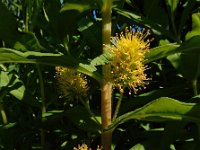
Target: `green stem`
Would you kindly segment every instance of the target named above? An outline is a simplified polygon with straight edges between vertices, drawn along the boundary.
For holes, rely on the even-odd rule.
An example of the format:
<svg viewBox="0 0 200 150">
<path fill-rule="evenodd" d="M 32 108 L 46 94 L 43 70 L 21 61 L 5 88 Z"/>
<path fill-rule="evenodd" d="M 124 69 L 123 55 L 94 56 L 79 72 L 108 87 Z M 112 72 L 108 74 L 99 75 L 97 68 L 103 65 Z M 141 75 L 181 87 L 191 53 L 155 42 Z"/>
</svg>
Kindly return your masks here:
<svg viewBox="0 0 200 150">
<path fill-rule="evenodd" d="M 103 78 L 101 86 L 101 108 L 102 126 L 102 131 L 108 127 L 111 123 L 112 119 L 112 83 L 110 82 L 111 72 L 111 67 L 108 63 L 108 65 L 104 65 L 102 69 Z M 110 45 L 111 31 L 111 18 L 112 4 L 112 0 L 103 0 L 102 11 L 102 46 L 103 52 L 104 54 L 107 50 L 107 49 L 105 45 L 109 46 Z M 103 150 L 111 150 L 112 136 L 112 132 L 102 132 L 101 139 L 101 144 L 103 148 Z"/>
<path fill-rule="evenodd" d="M 67 37 L 63 40 L 63 44 L 66 50 L 68 55 L 71 55 L 71 53 L 70 53 L 68 44 L 69 42 L 69 36 L 67 34 Z"/>
<path fill-rule="evenodd" d="M 174 16 L 172 15 L 170 19 L 171 19 L 172 28 L 175 35 L 176 41 L 176 42 L 180 44 L 181 43 L 180 38 L 177 32 L 176 27 L 174 20 Z"/>
<path fill-rule="evenodd" d="M 43 114 L 46 113 L 46 109 L 45 98 L 44 86 L 44 82 L 42 74 L 42 72 L 39 65 L 37 63 L 36 67 L 38 72 L 39 78 L 40 88 L 42 103 L 41 111 L 42 113 L 41 117 L 42 115 L 42 121 L 46 118 L 43 118 Z M 44 150 L 45 150 L 45 132 L 43 128 L 41 128 L 41 134 L 40 132 L 41 136 L 41 149 Z"/>
<path fill-rule="evenodd" d="M 8 124 L 7 117 L 7 116 L 3 107 L 2 103 L 0 101 L 0 110 L 2 118 L 3 123 L 4 125 Z"/>
<path fill-rule="evenodd" d="M 98 120 L 94 114 L 91 110 L 88 103 L 86 102 L 81 98 L 81 100 L 80 98 L 81 102 L 84 106 L 90 115 L 91 115 L 98 125 L 102 125 L 101 124 Z"/>
<path fill-rule="evenodd" d="M 114 113 L 112 121 L 113 120 L 114 121 L 116 119 L 119 112 L 119 111 L 123 97 L 123 92 L 120 92 L 120 96 L 118 100 L 116 108 Z"/>
<path fill-rule="evenodd" d="M 40 88 L 42 103 L 42 114 L 45 113 L 46 113 L 46 109 L 45 98 L 44 83 L 43 76 L 42 77 L 42 72 L 39 65 L 38 64 L 36 65 L 39 77 Z"/>
<path fill-rule="evenodd" d="M 9 91 L 5 90 L 0 91 L 2 92 L 0 98 L 0 114 L 1 112 L 2 120 L 4 125 L 8 124 L 7 116 L 3 106 L 3 99 L 7 94 L 8 92 Z M 4 69 L 6 69 L 5 67 Z"/>
<path fill-rule="evenodd" d="M 42 111 L 41 117 L 42 115 L 42 121 L 44 121 L 43 115 L 46 111 L 45 97 L 44 86 L 44 82 L 42 74 L 42 72 L 39 65 L 37 63 L 36 66 L 38 73 L 39 77 L 40 89 L 42 102 L 41 113 Z M 31 1 L 27 2 L 26 11 L 25 26 L 25 32 L 28 32 L 29 30 L 29 6 L 30 8 L 29 4 L 30 2 Z M 40 131 L 41 139 L 41 150 L 45 150 L 45 132 L 43 128 L 41 128 L 41 133 Z"/>
<path fill-rule="evenodd" d="M 26 12 L 25 25 L 25 32 L 28 32 L 29 30 L 29 10 L 28 3 L 26 7 Z"/>
<path fill-rule="evenodd" d="M 194 97 L 195 96 L 199 95 L 198 94 L 197 83 L 197 79 L 193 79 L 195 80 L 192 80 L 192 85 Z"/>
</svg>

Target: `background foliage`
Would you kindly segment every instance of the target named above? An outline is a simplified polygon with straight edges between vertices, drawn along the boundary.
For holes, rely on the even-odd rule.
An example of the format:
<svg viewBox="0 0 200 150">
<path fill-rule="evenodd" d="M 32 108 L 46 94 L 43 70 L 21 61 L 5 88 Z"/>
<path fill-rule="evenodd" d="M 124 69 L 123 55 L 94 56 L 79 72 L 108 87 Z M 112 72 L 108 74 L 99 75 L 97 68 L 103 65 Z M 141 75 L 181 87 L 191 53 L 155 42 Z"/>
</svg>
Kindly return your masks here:
<svg viewBox="0 0 200 150">
<path fill-rule="evenodd" d="M 100 133 L 101 126 L 93 119 L 88 111 L 80 101 L 76 100 L 72 101 L 59 97 L 59 91 L 55 77 L 55 66 L 63 66 L 76 69 L 80 72 L 86 74 L 89 81 L 90 89 L 89 93 L 90 109 L 100 121 L 100 95 L 99 84 L 102 78 L 100 66 L 109 62 L 109 56 L 101 53 L 101 9 L 102 1 L 86 0 L 33 0 L 1 0 L 0 5 L 0 109 L 1 114 L 0 139 L 0 149 L 11 150 L 44 149 L 53 150 L 70 149 L 84 142 L 93 148 L 100 144 Z M 160 150 L 196 150 L 200 148 L 200 135 L 199 129 L 200 118 L 199 93 L 200 57 L 200 0 L 113 0 L 112 33 L 122 32 L 126 26 L 132 26 L 136 31 L 142 28 L 150 30 L 152 40 L 150 52 L 146 56 L 146 64 L 150 67 L 146 72 L 151 79 L 146 89 L 140 89 L 138 93 L 130 95 L 125 92 L 118 116 L 106 131 L 113 131 L 113 149 L 152 150 L 156 148 Z M 119 92 L 113 91 L 113 105 L 115 106 L 120 96 Z"/>
</svg>

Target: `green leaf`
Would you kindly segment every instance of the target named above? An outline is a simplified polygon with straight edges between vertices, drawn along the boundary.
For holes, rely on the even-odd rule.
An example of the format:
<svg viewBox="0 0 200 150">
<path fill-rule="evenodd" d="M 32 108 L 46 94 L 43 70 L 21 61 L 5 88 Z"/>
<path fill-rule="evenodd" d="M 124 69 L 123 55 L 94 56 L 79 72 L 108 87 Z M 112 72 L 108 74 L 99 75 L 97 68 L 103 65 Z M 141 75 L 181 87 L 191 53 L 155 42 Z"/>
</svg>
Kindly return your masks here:
<svg viewBox="0 0 200 150">
<path fill-rule="evenodd" d="M 101 75 L 100 75 L 95 71 L 98 69 L 89 63 L 90 62 L 87 63 L 83 61 L 75 59 L 70 56 L 60 54 L 44 53 L 37 52 L 31 51 L 23 52 L 25 53 L 12 49 L 4 48 L 0 48 L 0 63 L 31 63 L 55 66 L 62 66 L 77 69 L 78 71 L 87 75 L 94 78 L 95 79 L 100 82 L 101 80 Z"/>
<path fill-rule="evenodd" d="M 13 40 L 14 42 L 16 38 L 17 38 L 19 34 L 18 30 L 17 23 L 13 14 L 10 12 L 9 11 L 6 7 L 2 2 L 1 0 L 0 5 L 0 19 L 1 17 L 0 26 L 0 39 L 1 39 L 7 42 L 11 45 L 13 44 Z"/>
<path fill-rule="evenodd" d="M 171 63 L 174 67 L 175 68 L 182 74 L 184 78 L 188 79 L 189 81 L 194 80 L 198 78 L 200 74 L 200 56 L 199 54 L 195 54 L 191 53 L 183 54 L 178 53 L 173 55 L 168 56 L 168 61 L 169 59 Z"/>
<path fill-rule="evenodd" d="M 191 53 L 197 53 L 197 55 L 200 51 L 199 52 L 200 46 L 200 41 L 199 43 L 200 39 L 200 35 L 196 35 L 198 36 L 195 36 L 188 40 L 182 44 L 181 45 L 177 50 L 178 53 L 178 51 L 181 52 L 185 52 L 183 53 L 191 52 L 189 53 L 193 52 Z"/>
<path fill-rule="evenodd" d="M 151 137 L 137 144 L 130 149 L 131 150 L 155 150 L 155 147 L 160 150 L 176 150 L 173 145 L 162 145 L 164 148 L 159 147 L 161 146 L 160 140 L 162 137 L 162 135 L 157 136 L 155 137 L 151 135 Z"/>
<path fill-rule="evenodd" d="M 187 40 L 197 35 L 200 35 L 200 13 L 194 13 L 196 14 L 192 14 L 192 31 L 188 32 L 186 36 L 186 40 Z"/>
<path fill-rule="evenodd" d="M 67 4 L 66 2 L 60 11 L 63 12 L 63 11 L 67 11 L 74 10 L 80 13 L 81 13 L 92 8 L 96 6 L 96 4 L 93 0 L 93 2 L 90 0 L 83 0 L 75 1 L 77 2 L 70 0 L 72 1 L 68 1 Z"/>
<path fill-rule="evenodd" d="M 166 3 L 171 13 L 172 15 L 176 9 L 179 2 L 179 0 L 166 0 Z"/>
<path fill-rule="evenodd" d="M 60 38 L 60 31 L 61 29 L 59 27 L 60 12 L 59 12 L 61 8 L 61 5 L 59 1 L 58 0 L 54 1 L 56 0 L 45 0 L 44 3 L 45 18 L 46 22 L 41 25 L 48 30 L 50 30 L 50 34 L 55 36 L 55 38 Z"/>
<path fill-rule="evenodd" d="M 4 5 L 1 1 L 0 3 L 0 19 L 1 17 L 0 26 L 0 39 L 1 39 L 7 42 L 10 46 L 22 51 L 33 50 L 37 51 L 44 50 L 44 48 L 42 47 L 34 34 L 35 33 L 30 32 L 26 33 L 20 32 L 18 30 L 17 22 L 15 19 L 14 14 L 13 16 Z"/>
<path fill-rule="evenodd" d="M 76 1 L 72 0 L 68 0 L 61 9 L 60 11 L 59 22 L 59 26 L 57 27 L 61 28 L 60 31 L 61 32 L 63 32 L 63 29 L 65 29 L 67 33 L 72 33 L 72 32 L 75 28 L 77 25 L 77 23 L 82 16 L 84 16 L 87 11 L 97 8 L 97 3 L 91 0 L 82 0 Z M 62 35 L 64 36 L 63 33 Z"/>
<path fill-rule="evenodd" d="M 145 150 L 146 148 L 145 147 L 148 147 L 149 149 L 149 147 L 145 145 L 145 146 L 142 144 L 144 143 L 139 143 L 137 144 L 130 149 L 131 150 Z M 152 147 L 152 143 L 151 141 L 151 145 Z M 149 141 L 149 143 L 150 143 L 150 142 Z"/>
<path fill-rule="evenodd" d="M 180 22 L 178 29 L 179 36 L 180 34 L 181 36 L 181 32 L 183 31 L 184 26 L 188 25 L 186 23 L 186 22 L 189 18 L 191 15 L 190 14 L 192 9 L 195 4 L 196 0 L 188 0 L 185 2 L 187 3 L 183 5 L 185 6 L 182 14 L 180 17 L 181 17 Z"/>
<path fill-rule="evenodd" d="M 126 1 L 122 0 L 113 0 L 112 3 L 112 7 L 123 8 L 124 4 Z"/>
<path fill-rule="evenodd" d="M 101 33 L 101 29 L 100 22 L 93 22 L 94 20 L 92 22 L 92 19 L 88 18 L 87 19 L 83 18 L 79 21 L 78 26 L 79 26 L 78 29 L 81 33 L 83 35 L 84 41 L 86 41 L 89 46 L 96 52 L 100 52 L 101 48 L 101 42 L 102 38 Z"/>
<path fill-rule="evenodd" d="M 200 72 L 199 68 L 200 62 L 199 52 L 200 46 L 199 40 L 200 42 L 200 36 L 194 36 L 189 40 L 183 43 L 177 50 L 179 50 L 179 51 L 184 53 L 182 54 L 178 54 L 171 56 L 170 55 L 168 59 L 171 61 L 172 65 L 182 73 L 184 77 L 188 79 L 188 80 L 192 80 L 197 78 L 199 76 Z"/>
<path fill-rule="evenodd" d="M 146 54 L 145 59 L 146 57 L 145 63 L 147 63 L 163 58 L 176 53 L 189 53 L 187 52 L 198 54 L 200 53 L 199 48 L 200 50 L 200 36 L 195 36 L 185 42 L 180 46 L 178 44 L 174 43 L 164 45 L 160 46 L 150 49 L 150 51 Z"/>
<path fill-rule="evenodd" d="M 175 122 L 168 122 L 166 123 L 164 131 L 161 138 L 159 140 L 160 145 L 159 143 L 160 148 L 158 149 L 168 149 L 172 143 L 176 142 L 176 141 L 180 136 L 186 125 L 184 122 L 179 122 L 173 121 Z"/>
<path fill-rule="evenodd" d="M 150 20 L 154 21 L 159 24 L 163 27 L 166 27 L 168 24 L 168 17 L 166 12 L 160 4 L 160 0 L 154 0 L 148 1 L 150 0 L 144 0 L 144 5 L 143 3 L 144 9 L 144 11 L 146 19 L 150 19 Z"/>
<path fill-rule="evenodd" d="M 183 53 L 179 53 L 169 56 L 168 57 L 168 61 L 169 59 L 171 63 L 186 79 L 190 80 L 194 80 L 198 78 L 200 74 L 200 56 L 199 52 L 200 46 L 200 36 L 198 35 L 192 37 L 181 45 L 178 49 L 177 47 L 177 51 L 181 52 Z"/>
<path fill-rule="evenodd" d="M 111 57 L 112 57 L 110 53 L 103 53 L 105 54 L 100 54 L 102 55 L 98 56 L 91 61 L 90 64 L 93 66 L 98 66 L 107 64 L 111 61 Z"/>
<path fill-rule="evenodd" d="M 12 90 L 10 92 L 13 96 L 19 100 L 22 100 L 24 97 L 25 91 L 25 87 L 21 82 L 21 85 L 19 87 Z M 15 81 L 19 83 L 20 81 L 19 80 Z M 17 84 L 16 82 L 15 84 Z"/>
<path fill-rule="evenodd" d="M 43 122 L 47 122 L 55 120 L 59 120 L 63 117 L 67 117 L 68 120 L 74 124 L 72 125 L 74 125 L 80 129 L 81 129 L 87 132 L 99 132 L 101 128 L 101 126 L 94 121 L 91 116 L 86 109 L 82 106 L 76 106 L 67 111 L 59 110 L 54 110 L 46 112 L 43 116 L 44 117 L 47 119 Z"/>
<path fill-rule="evenodd" d="M 68 111 L 67 114 L 68 119 L 69 119 L 78 127 L 88 132 L 98 132 L 100 130 L 100 126 L 93 120 L 92 119 L 90 115 L 84 107 L 78 106 Z"/>
<path fill-rule="evenodd" d="M 136 21 L 135 22 L 147 27 L 153 30 L 156 34 L 160 35 L 162 34 L 174 40 L 175 42 L 176 40 L 172 34 L 164 28 L 162 27 L 158 24 L 144 17 L 138 15 L 132 12 L 125 10 L 114 8 L 115 11 L 119 14 L 132 20 L 132 21 Z"/>
<path fill-rule="evenodd" d="M 155 147 L 160 150 L 176 150 L 174 146 L 175 145 L 171 145 L 167 147 L 166 147 L 163 149 L 159 147 L 160 143 L 160 139 L 159 138 L 161 137 L 157 137 L 153 139 L 149 139 L 141 142 L 132 147 L 130 150 L 155 150 Z"/>
<path fill-rule="evenodd" d="M 185 86 L 188 86 L 184 84 L 177 84 L 176 86 L 167 88 L 168 87 L 161 89 L 153 90 L 149 92 L 145 93 L 143 93 L 140 95 L 131 99 L 130 98 L 124 99 L 124 103 L 121 105 L 119 114 L 121 115 L 128 112 L 136 109 L 141 107 L 150 102 L 161 97 L 174 97 L 183 96 L 183 93 L 185 93 Z M 192 101 L 194 101 L 193 99 Z"/>
<path fill-rule="evenodd" d="M 19 35 L 18 39 L 16 39 L 16 41 L 14 43 L 13 48 L 17 50 L 24 51 L 38 51 L 45 50 L 45 48 L 41 46 L 41 45 L 36 37 L 34 33 L 30 32 L 21 32 Z"/>
<path fill-rule="evenodd" d="M 200 122 L 200 106 L 194 103 L 187 103 L 181 102 L 171 98 L 166 97 L 162 97 L 160 98 L 155 100 L 138 109 L 134 111 L 129 112 L 123 115 L 118 117 L 106 130 L 106 131 L 113 130 L 119 125 L 129 120 L 133 119 L 147 121 L 163 122 L 168 121 L 181 121 L 196 122 Z"/>
<path fill-rule="evenodd" d="M 160 46 L 150 49 L 148 53 L 146 54 L 145 59 L 146 57 L 145 63 L 147 63 L 163 58 L 169 55 L 173 54 L 177 52 L 177 47 L 178 49 L 179 45 L 175 43 L 171 43 L 169 44 L 165 44 L 167 45 Z"/>
<path fill-rule="evenodd" d="M 5 90 L 18 99 L 21 100 L 23 99 L 25 90 L 25 86 L 23 84 L 18 78 L 16 75 L 12 74 L 9 72 L 7 72 L 1 71 L 0 76 L 0 83 L 1 83 L 0 87 L 2 88 L 6 88 Z"/>
</svg>

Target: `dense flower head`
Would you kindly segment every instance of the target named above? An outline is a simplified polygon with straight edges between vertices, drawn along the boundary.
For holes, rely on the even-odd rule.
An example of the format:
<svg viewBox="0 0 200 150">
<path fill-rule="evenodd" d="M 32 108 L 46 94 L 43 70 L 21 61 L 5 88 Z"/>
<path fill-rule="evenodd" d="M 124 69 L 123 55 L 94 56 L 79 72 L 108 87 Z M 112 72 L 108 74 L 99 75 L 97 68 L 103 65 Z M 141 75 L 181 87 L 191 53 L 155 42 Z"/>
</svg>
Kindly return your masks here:
<svg viewBox="0 0 200 150">
<path fill-rule="evenodd" d="M 82 74 L 78 72 L 74 69 L 71 69 L 63 67 L 56 67 L 56 76 L 58 83 L 58 88 L 60 92 L 61 96 L 67 98 L 68 100 L 72 100 L 85 97 L 87 94 L 88 89 L 86 77 Z"/>
<path fill-rule="evenodd" d="M 150 41 L 146 39 L 149 34 L 149 32 L 143 32 L 130 29 L 126 28 L 124 33 L 119 34 L 119 36 L 117 33 L 116 37 L 113 37 L 112 41 L 114 41 L 112 46 L 111 48 L 111 52 L 113 55 L 113 59 L 111 63 L 111 71 L 113 83 L 115 88 L 117 88 L 121 91 L 123 91 L 123 89 L 127 87 L 133 89 L 134 92 L 137 92 L 137 87 L 140 87 L 145 85 L 145 80 L 148 80 L 145 73 L 144 72 L 146 68 L 144 64 L 145 55 L 148 51 L 150 43 Z"/>
</svg>

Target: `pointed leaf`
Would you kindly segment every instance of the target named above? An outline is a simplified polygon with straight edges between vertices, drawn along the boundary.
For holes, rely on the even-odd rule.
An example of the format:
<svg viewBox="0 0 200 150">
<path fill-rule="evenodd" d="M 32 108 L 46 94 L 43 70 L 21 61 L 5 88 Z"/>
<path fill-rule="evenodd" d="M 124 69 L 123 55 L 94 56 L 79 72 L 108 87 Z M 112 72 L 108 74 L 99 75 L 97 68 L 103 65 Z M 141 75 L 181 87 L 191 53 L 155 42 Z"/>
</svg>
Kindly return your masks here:
<svg viewBox="0 0 200 150">
<path fill-rule="evenodd" d="M 187 40 L 194 36 L 199 35 L 200 35 L 200 13 L 194 13 L 196 14 L 192 14 L 192 31 L 188 32 L 186 36 L 186 38 Z"/>
<path fill-rule="evenodd" d="M 101 76 L 95 71 L 98 69 L 89 63 L 86 63 L 83 61 L 75 59 L 70 56 L 60 54 L 44 53 L 29 51 L 24 53 L 13 49 L 4 48 L 0 48 L 0 63 L 35 63 L 47 65 L 58 66 L 63 66 L 76 69 L 80 72 L 81 72 L 96 79 L 98 81 L 102 80 L 101 79 Z"/>
<path fill-rule="evenodd" d="M 200 55 L 198 54 L 189 53 L 183 54 L 178 53 L 173 55 L 168 56 L 168 60 L 170 60 L 171 64 L 177 69 L 179 73 L 181 73 L 183 76 L 184 77 L 190 81 L 198 78 L 200 74 Z"/>
<path fill-rule="evenodd" d="M 187 25 L 186 22 L 189 18 L 191 15 L 190 14 L 192 9 L 195 4 L 196 0 L 188 0 L 184 6 L 185 6 L 182 14 L 180 17 L 181 17 L 180 22 L 178 29 L 178 33 L 181 34 L 181 32 L 182 32 L 185 25 Z"/>
<path fill-rule="evenodd" d="M 169 55 L 173 54 L 177 52 L 177 47 L 178 49 L 179 45 L 175 43 L 170 43 L 172 44 L 168 44 L 161 46 L 160 46 L 150 49 L 148 53 L 147 53 L 145 57 L 146 59 L 145 63 L 147 63 L 163 58 Z"/>
<path fill-rule="evenodd" d="M 97 1 L 95 2 L 92 0 L 82 0 L 76 1 L 72 0 L 68 0 L 65 4 L 64 2 L 64 5 L 60 11 L 62 12 L 64 11 L 75 10 L 80 13 L 81 13 L 87 10 L 91 9 L 96 8 L 98 4 L 97 5 Z"/>
<path fill-rule="evenodd" d="M 188 53 L 186 52 L 192 53 L 190 52 L 199 54 L 200 52 L 200 35 L 196 35 L 198 36 L 195 36 L 183 43 L 177 50 L 177 52 L 181 52 Z"/>
<path fill-rule="evenodd" d="M 41 46 L 40 42 L 39 42 L 34 33 L 30 32 L 21 32 L 18 37 L 14 43 L 13 48 L 17 50 L 24 51 L 38 51 L 45 50 L 45 48 Z"/>
<path fill-rule="evenodd" d="M 156 32 L 156 33 L 160 35 L 163 34 L 168 37 L 174 40 L 175 42 L 176 40 L 171 33 L 164 28 L 152 21 L 146 18 L 133 13 L 134 12 L 132 12 L 125 10 L 114 8 L 115 11 L 119 14 L 132 20 L 136 22 L 137 23 L 141 24 L 151 29 Z"/>
<path fill-rule="evenodd" d="M 77 23 L 82 16 L 85 15 L 85 12 L 93 9 L 97 8 L 97 3 L 91 0 L 82 0 L 76 1 L 72 0 L 68 0 L 63 6 L 60 11 L 59 22 L 59 28 L 61 28 L 61 31 L 59 32 L 63 32 L 63 28 L 64 30 L 65 28 L 66 32 L 71 33 L 75 28 L 77 24 Z"/>
<path fill-rule="evenodd" d="M 164 45 L 160 46 L 150 49 L 149 53 L 146 54 L 146 59 L 145 63 L 147 63 L 163 58 L 176 53 L 186 53 L 190 52 L 198 54 L 200 53 L 200 36 L 195 36 L 185 42 L 180 46 L 178 44 L 174 43 Z"/>
<path fill-rule="evenodd" d="M 112 57 L 110 53 L 105 53 L 93 59 L 90 64 L 93 66 L 98 66 L 107 64 L 111 61 Z"/>
<path fill-rule="evenodd" d="M 176 9 L 179 2 L 179 0 L 166 0 L 166 3 L 171 13 L 172 15 Z"/>
<path fill-rule="evenodd" d="M 78 29 L 81 33 L 83 36 L 85 42 L 86 40 L 88 46 L 89 45 L 94 51 L 99 52 L 101 48 L 101 42 L 102 38 L 101 33 L 101 29 L 100 22 L 93 22 L 95 21 L 89 18 L 85 19 L 86 18 L 82 18 L 79 22 L 78 24 L 79 28 Z"/>
<path fill-rule="evenodd" d="M 123 123 L 129 120 L 133 119 L 147 121 L 163 122 L 166 121 L 174 121 L 172 120 L 179 121 L 198 122 L 200 122 L 200 106 L 194 103 L 187 103 L 181 102 L 171 98 L 166 97 L 162 97 L 149 103 L 144 106 L 143 107 L 131 112 L 125 114 L 117 118 L 106 130 L 106 131 L 110 130 L 114 130 L 118 125 Z"/>
</svg>

